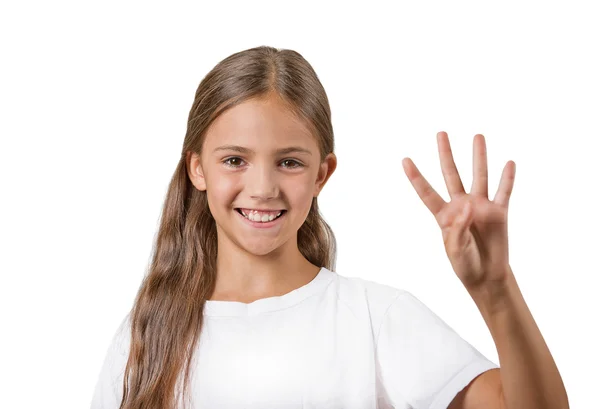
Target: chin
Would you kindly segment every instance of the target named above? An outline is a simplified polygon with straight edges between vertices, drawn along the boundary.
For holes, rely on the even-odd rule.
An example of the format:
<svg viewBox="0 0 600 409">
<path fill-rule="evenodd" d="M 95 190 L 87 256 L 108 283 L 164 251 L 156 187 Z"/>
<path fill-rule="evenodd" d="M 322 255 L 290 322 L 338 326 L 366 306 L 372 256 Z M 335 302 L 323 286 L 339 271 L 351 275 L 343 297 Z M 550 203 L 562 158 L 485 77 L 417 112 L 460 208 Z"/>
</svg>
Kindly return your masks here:
<svg viewBox="0 0 600 409">
<path fill-rule="evenodd" d="M 247 247 L 243 247 L 244 250 L 248 253 L 253 255 L 254 256 L 260 257 L 267 256 L 271 254 L 278 249 L 276 248 L 261 248 L 255 247 L 257 248 Z"/>
<path fill-rule="evenodd" d="M 271 242 L 267 242 L 263 239 L 264 240 L 258 240 L 254 243 L 240 243 L 242 248 L 247 252 L 256 256 L 266 256 L 273 253 L 283 250 L 284 243 Z"/>
</svg>

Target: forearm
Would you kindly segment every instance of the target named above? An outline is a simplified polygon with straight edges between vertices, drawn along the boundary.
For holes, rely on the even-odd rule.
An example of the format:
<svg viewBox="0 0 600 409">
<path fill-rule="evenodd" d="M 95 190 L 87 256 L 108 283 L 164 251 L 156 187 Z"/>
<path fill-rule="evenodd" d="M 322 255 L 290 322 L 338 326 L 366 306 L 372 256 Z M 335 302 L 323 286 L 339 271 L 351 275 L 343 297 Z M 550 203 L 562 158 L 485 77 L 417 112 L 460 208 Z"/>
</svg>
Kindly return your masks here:
<svg viewBox="0 0 600 409">
<path fill-rule="evenodd" d="M 568 409 L 569 405 L 565 388 L 557 367 L 538 327 L 524 299 L 513 274 L 509 267 L 508 280 L 504 285 L 470 292 L 490 331 L 498 352 L 504 399 L 505 409 Z"/>
</svg>

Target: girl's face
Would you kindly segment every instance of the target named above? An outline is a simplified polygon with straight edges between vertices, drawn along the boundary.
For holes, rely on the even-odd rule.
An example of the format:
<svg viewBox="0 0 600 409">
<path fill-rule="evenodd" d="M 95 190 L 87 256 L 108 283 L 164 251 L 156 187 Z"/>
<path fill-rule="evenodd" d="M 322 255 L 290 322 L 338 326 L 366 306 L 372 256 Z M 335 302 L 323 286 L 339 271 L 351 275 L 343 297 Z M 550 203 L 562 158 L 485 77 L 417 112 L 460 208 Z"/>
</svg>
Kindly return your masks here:
<svg viewBox="0 0 600 409">
<path fill-rule="evenodd" d="M 223 113 L 211 125 L 204 140 L 201 159 L 195 154 L 188 154 L 190 168 L 189 176 L 196 188 L 207 191 L 209 208 L 216 222 L 220 246 L 232 243 L 255 255 L 265 255 L 287 243 L 297 248 L 297 232 L 307 217 L 313 199 L 320 191 L 336 167 L 336 157 L 332 152 L 321 164 L 319 147 L 315 138 L 301 121 L 297 119 L 274 97 L 264 100 L 250 100 L 236 106 Z M 256 219 L 264 220 L 280 211 L 281 215 L 271 222 L 261 223 Z M 253 210 L 268 210 L 272 212 L 254 214 Z M 253 221 L 243 216 L 242 212 L 249 216 Z"/>
</svg>

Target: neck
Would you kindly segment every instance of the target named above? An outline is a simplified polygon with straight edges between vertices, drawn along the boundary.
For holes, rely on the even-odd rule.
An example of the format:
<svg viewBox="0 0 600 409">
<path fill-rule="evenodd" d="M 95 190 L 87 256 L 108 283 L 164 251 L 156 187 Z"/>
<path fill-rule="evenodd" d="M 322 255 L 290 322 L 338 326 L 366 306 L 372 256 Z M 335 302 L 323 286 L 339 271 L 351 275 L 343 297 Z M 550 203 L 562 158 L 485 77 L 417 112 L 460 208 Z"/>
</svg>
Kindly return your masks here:
<svg viewBox="0 0 600 409">
<path fill-rule="evenodd" d="M 297 243 L 290 240 L 275 250 L 265 255 L 257 255 L 233 245 L 219 242 L 219 251 L 217 257 L 217 265 L 215 289 L 209 300 L 234 301 L 250 303 L 259 299 L 283 295 L 307 284 L 315 278 L 322 267 L 311 264 L 298 250 Z"/>
</svg>

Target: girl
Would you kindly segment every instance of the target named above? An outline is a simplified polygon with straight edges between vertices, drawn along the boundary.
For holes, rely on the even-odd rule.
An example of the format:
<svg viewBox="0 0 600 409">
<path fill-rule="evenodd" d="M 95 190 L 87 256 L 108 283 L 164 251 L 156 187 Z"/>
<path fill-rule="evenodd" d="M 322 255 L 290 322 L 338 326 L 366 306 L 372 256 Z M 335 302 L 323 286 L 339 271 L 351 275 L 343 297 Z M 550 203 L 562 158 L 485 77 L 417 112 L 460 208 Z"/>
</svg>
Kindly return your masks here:
<svg viewBox="0 0 600 409">
<path fill-rule="evenodd" d="M 181 157 L 168 189 L 152 261 L 131 311 L 124 318 L 111 343 L 91 402 L 94 409 L 189 408 L 397 408 L 434 409 L 449 408 L 568 408 L 568 402 L 560 375 L 519 291 L 508 262 L 507 208 L 515 173 L 514 161 L 507 163 L 494 201 L 488 201 L 485 143 L 482 135 L 475 136 L 475 179 L 470 193 L 466 194 L 455 167 L 446 133 L 437 134 L 443 171 L 452 200 L 447 204 L 431 187 L 408 158 L 402 162 L 408 178 L 441 227 L 446 250 L 454 270 L 480 309 L 498 349 L 502 369 L 487 359 L 409 292 L 362 279 L 342 276 L 335 273 L 335 237 L 320 213 L 316 199 L 336 167 L 330 109 L 325 91 L 309 63 L 297 52 L 260 46 L 234 54 L 219 63 L 200 83 L 190 112 Z"/>
</svg>

